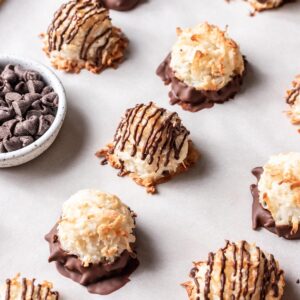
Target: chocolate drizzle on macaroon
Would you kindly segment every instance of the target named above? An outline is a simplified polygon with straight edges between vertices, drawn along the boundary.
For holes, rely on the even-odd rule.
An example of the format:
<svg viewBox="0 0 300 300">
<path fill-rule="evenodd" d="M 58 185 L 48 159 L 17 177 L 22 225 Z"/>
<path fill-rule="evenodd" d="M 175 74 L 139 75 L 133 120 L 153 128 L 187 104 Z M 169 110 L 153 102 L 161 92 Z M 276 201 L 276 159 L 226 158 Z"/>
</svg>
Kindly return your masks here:
<svg viewBox="0 0 300 300">
<path fill-rule="evenodd" d="M 202 299 L 206 300 L 219 299 L 250 299 L 254 300 L 267 299 L 281 299 L 285 283 L 284 280 L 284 274 L 275 260 L 273 255 L 268 255 L 261 251 L 259 247 L 249 244 L 245 241 L 235 243 L 227 241 L 225 247 L 220 249 L 215 253 L 209 253 L 207 262 L 197 262 L 189 275 L 194 279 L 183 284 L 187 291 L 190 300 L 198 300 Z"/>
<path fill-rule="evenodd" d="M 156 185 L 167 180 L 172 176 L 183 171 L 196 162 L 198 158 L 198 153 L 194 149 L 189 138 L 189 132 L 182 124 L 177 113 L 168 112 L 166 109 L 158 107 L 152 102 L 148 104 L 138 104 L 134 108 L 128 109 L 118 126 L 112 143 L 97 153 L 97 157 L 103 157 L 114 167 L 121 170 L 120 173 L 121 176 L 129 175 L 139 184 L 147 187 L 148 192 L 153 193 Z"/>
<path fill-rule="evenodd" d="M 297 99 L 300 95 L 300 84 L 296 85 L 295 86 L 292 90 L 291 90 L 286 99 L 287 104 L 292 105 L 294 104 Z"/>
<path fill-rule="evenodd" d="M 287 114 L 290 119 L 291 123 L 295 125 L 299 125 L 300 123 L 300 115 L 299 111 L 300 103 L 300 75 L 298 75 L 292 83 L 292 88 L 286 92 L 286 102 L 289 106 L 287 113 Z"/>
<path fill-rule="evenodd" d="M 0 289 L 0 298 L 4 300 L 13 300 L 17 299 L 28 300 L 59 300 L 59 293 L 52 290 L 52 284 L 46 281 L 41 284 L 35 284 L 35 279 L 30 280 L 25 278 L 20 279 L 19 273 L 15 278 L 11 279 L 7 279 L 4 285 Z"/>
<path fill-rule="evenodd" d="M 64 70 L 68 72 L 79 72 L 82 68 L 86 68 L 94 73 L 98 73 L 108 66 L 116 67 L 123 57 L 123 54 L 128 44 L 127 40 L 118 28 L 112 26 L 108 11 L 99 0 L 72 0 L 67 3 L 63 4 L 55 14 L 53 20 L 48 29 L 47 33 L 44 37 L 45 46 L 44 50 L 50 58 L 52 63 L 56 68 Z"/>
<path fill-rule="evenodd" d="M 111 151 L 112 155 L 119 145 L 121 151 L 124 151 L 125 147 L 128 142 L 131 132 L 133 132 L 133 140 L 132 151 L 130 154 L 133 158 L 137 153 L 137 149 L 141 144 L 142 137 L 146 138 L 146 143 L 142 146 L 141 153 L 141 160 L 147 160 L 150 165 L 154 162 L 154 157 L 159 151 L 157 163 L 157 171 L 162 163 L 166 167 L 170 162 L 170 157 L 173 152 L 175 159 L 178 159 L 184 143 L 190 133 L 187 129 L 179 124 L 177 126 L 173 126 L 179 116 L 174 112 L 165 118 L 166 109 L 156 107 L 152 113 L 148 115 L 145 115 L 149 109 L 154 107 L 152 101 L 147 105 L 139 104 L 133 109 L 128 110 L 125 115 L 125 117 L 119 124 L 114 140 L 114 147 Z M 147 133 L 145 129 L 151 120 L 153 120 L 153 125 Z M 159 150 L 159 145 L 161 139 L 164 134 L 166 134 L 165 141 Z M 175 141 L 178 136 L 181 136 L 181 140 L 178 144 Z M 161 154 L 166 150 L 165 159 Z M 125 131 L 125 135 L 119 134 Z M 140 111 L 141 116 L 137 116 Z M 160 123 L 158 127 L 156 125 Z"/>
</svg>

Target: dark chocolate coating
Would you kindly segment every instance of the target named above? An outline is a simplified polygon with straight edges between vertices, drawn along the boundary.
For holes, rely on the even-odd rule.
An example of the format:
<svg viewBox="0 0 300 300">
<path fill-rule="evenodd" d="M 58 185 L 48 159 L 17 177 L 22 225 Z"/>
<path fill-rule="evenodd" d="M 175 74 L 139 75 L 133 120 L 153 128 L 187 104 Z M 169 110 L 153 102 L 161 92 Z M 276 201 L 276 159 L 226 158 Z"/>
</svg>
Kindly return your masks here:
<svg viewBox="0 0 300 300">
<path fill-rule="evenodd" d="M 101 0 L 103 4 L 106 8 L 121 11 L 127 11 L 132 9 L 138 4 L 139 0 Z"/>
<path fill-rule="evenodd" d="M 81 261 L 77 256 L 68 254 L 67 252 L 62 249 L 57 234 L 57 223 L 52 230 L 47 234 L 45 238 L 48 242 L 50 247 L 50 253 L 49 262 L 55 261 L 57 269 L 62 275 L 75 281 L 86 287 L 90 293 L 105 295 L 109 294 L 119 289 L 129 282 L 129 276 L 135 271 L 139 264 L 139 262 L 134 253 L 129 253 L 128 251 L 124 251 L 117 260 L 112 263 L 107 263 L 91 264 L 87 267 L 83 266 Z"/>
<path fill-rule="evenodd" d="M 231 79 L 231 80 L 226 86 L 219 90 L 215 91 L 197 90 L 193 87 L 189 86 L 180 80 L 176 77 L 174 72 L 170 66 L 171 54 L 169 54 L 165 59 L 159 66 L 156 73 L 164 82 L 167 85 L 171 84 L 171 91 L 169 92 L 170 102 L 172 105 L 177 104 L 181 105 L 183 109 L 188 111 L 195 112 L 207 108 L 211 108 L 216 103 L 221 104 L 233 98 L 240 89 L 242 84 L 245 71 L 241 77 L 241 75 L 237 75 Z"/>
<path fill-rule="evenodd" d="M 269 211 L 263 207 L 259 201 L 259 192 L 257 184 L 250 185 L 250 187 L 253 198 L 252 213 L 252 221 L 253 229 L 256 230 L 261 227 L 262 227 L 279 236 L 289 240 L 300 239 L 300 226 L 296 233 L 292 233 L 292 226 L 286 225 L 276 226 L 275 221 Z M 257 178 L 257 181 L 259 181 L 262 173 L 263 173 L 263 167 L 258 167 L 252 170 L 252 174 Z"/>
</svg>

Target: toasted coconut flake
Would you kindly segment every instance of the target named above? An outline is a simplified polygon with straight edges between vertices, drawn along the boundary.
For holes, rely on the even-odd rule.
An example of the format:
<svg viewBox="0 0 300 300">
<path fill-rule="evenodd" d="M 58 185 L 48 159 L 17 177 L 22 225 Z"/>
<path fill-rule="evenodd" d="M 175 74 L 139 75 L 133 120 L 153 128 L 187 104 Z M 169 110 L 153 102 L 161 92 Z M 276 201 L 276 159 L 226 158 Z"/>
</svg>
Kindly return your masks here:
<svg viewBox="0 0 300 300">
<path fill-rule="evenodd" d="M 294 228 L 299 225 L 300 219 L 300 153 L 289 153 L 285 154 L 281 154 L 272 156 L 263 168 L 263 172 L 258 183 L 258 188 L 260 196 L 260 202 L 265 209 L 269 210 L 277 226 L 284 225 L 290 225 Z"/>
<path fill-rule="evenodd" d="M 175 76 L 186 84 L 200 90 L 209 90 L 213 91 L 218 90 L 224 87 L 237 75 L 242 75 L 245 69 L 244 62 L 238 46 L 233 40 L 229 38 L 226 31 L 222 31 L 216 26 L 206 23 L 190 28 L 177 30 L 178 39 L 172 49 L 170 66 L 175 73 Z"/>
</svg>

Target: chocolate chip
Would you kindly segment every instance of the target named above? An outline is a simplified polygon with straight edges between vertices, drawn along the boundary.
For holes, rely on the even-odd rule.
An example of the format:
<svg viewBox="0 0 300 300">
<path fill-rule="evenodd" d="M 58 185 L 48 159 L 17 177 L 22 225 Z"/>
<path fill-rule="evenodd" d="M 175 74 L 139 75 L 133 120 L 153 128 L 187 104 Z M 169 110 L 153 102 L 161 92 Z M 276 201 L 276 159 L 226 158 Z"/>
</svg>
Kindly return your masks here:
<svg viewBox="0 0 300 300">
<path fill-rule="evenodd" d="M 52 108 L 48 106 L 42 105 L 41 113 L 44 115 L 53 115 L 54 113 L 53 109 Z"/>
<path fill-rule="evenodd" d="M 13 132 L 15 136 L 21 136 L 28 135 L 28 133 L 26 129 L 24 127 L 23 122 L 18 122 L 15 127 L 14 132 Z"/>
<path fill-rule="evenodd" d="M 44 88 L 41 94 L 44 96 L 45 95 L 50 93 L 54 91 L 52 87 L 48 86 L 44 87 Z"/>
<path fill-rule="evenodd" d="M 8 105 L 12 105 L 10 104 L 14 101 L 18 101 L 22 99 L 22 95 L 18 93 L 14 92 L 10 92 L 5 94 L 5 99 Z"/>
<path fill-rule="evenodd" d="M 52 92 L 53 93 L 50 93 L 42 97 L 42 103 L 47 106 L 53 107 L 57 107 L 58 103 L 58 95 L 56 93 Z"/>
<path fill-rule="evenodd" d="M 5 85 L 5 80 L 4 79 L 0 77 L 0 90 L 2 91 L 4 89 Z"/>
<path fill-rule="evenodd" d="M 29 119 L 24 121 L 24 126 L 27 130 L 32 136 L 36 135 L 37 131 L 38 131 L 39 123 L 39 117 L 32 115 Z"/>
<path fill-rule="evenodd" d="M 28 80 L 26 83 L 29 93 L 35 93 L 36 92 L 34 82 L 33 84 L 33 80 Z"/>
<path fill-rule="evenodd" d="M 22 81 L 18 83 L 15 87 L 15 91 L 22 94 L 28 93 L 28 89 L 26 84 Z"/>
<path fill-rule="evenodd" d="M 9 70 L 14 71 L 14 67 L 15 69 L 14 65 L 10 64 L 8 64 L 4 67 L 3 71 L 5 71 Z"/>
<path fill-rule="evenodd" d="M 0 107 L 0 123 L 2 123 L 14 117 L 15 114 L 12 108 L 4 107 Z"/>
<path fill-rule="evenodd" d="M 2 140 L 12 136 L 14 129 L 14 128 L 18 121 L 14 119 L 4 122 L 0 128 L 0 140 Z"/>
<path fill-rule="evenodd" d="M 25 81 L 32 80 L 41 80 L 41 75 L 37 72 L 32 70 L 28 70 L 23 73 L 23 78 Z"/>
<path fill-rule="evenodd" d="M 16 119 L 17 121 L 22 122 L 23 120 L 23 116 L 16 115 L 15 117 L 15 121 Z"/>
<path fill-rule="evenodd" d="M 41 100 L 37 100 L 33 102 L 31 106 L 34 110 L 42 110 L 42 104 Z"/>
<path fill-rule="evenodd" d="M 32 102 L 24 99 L 24 100 L 13 101 L 12 106 L 14 110 L 17 115 L 22 116 L 24 115 L 31 105 Z"/>
<path fill-rule="evenodd" d="M 11 132 L 10 131 L 7 127 L 1 126 L 0 127 L 0 141 L 2 141 L 2 140 L 7 138 L 11 136 Z"/>
<path fill-rule="evenodd" d="M 0 99 L 0 107 L 7 107 L 8 106 L 6 102 L 7 101 L 5 101 L 2 99 Z"/>
<path fill-rule="evenodd" d="M 13 88 L 12 87 L 7 81 L 0 77 L 0 96 L 3 97 L 4 97 L 7 92 L 9 92 L 13 91 Z"/>
<path fill-rule="evenodd" d="M 20 137 L 20 139 L 22 143 L 22 147 L 25 147 L 29 145 L 34 142 L 34 138 L 30 136 L 24 136 Z"/>
<path fill-rule="evenodd" d="M 21 137 L 11 137 L 11 138 L 3 140 L 3 144 L 5 148 L 8 152 L 14 151 L 19 149 L 22 148 L 23 144 L 20 138 Z"/>
<path fill-rule="evenodd" d="M 2 78 L 0 76 L 0 91 L 3 95 L 9 92 L 12 92 L 13 90 L 13 89 L 9 82 L 8 82 Z"/>
<path fill-rule="evenodd" d="M 5 86 L 3 90 L 4 93 L 13 92 L 13 88 L 9 82 L 6 82 Z"/>
<path fill-rule="evenodd" d="M 14 71 L 10 69 L 8 69 L 4 70 L 1 74 L 1 77 L 9 83 L 14 85 L 15 84 L 16 84 L 18 80 L 18 76 L 17 75 Z"/>
<path fill-rule="evenodd" d="M 27 102 L 28 101 L 32 103 L 37 100 L 39 100 L 43 97 L 40 94 L 36 93 L 28 93 L 26 94 L 25 94 L 24 98 Z"/>
<path fill-rule="evenodd" d="M 50 123 L 50 125 L 54 122 L 55 118 L 53 115 L 47 115 L 43 117 Z"/>
<path fill-rule="evenodd" d="M 35 116 L 39 118 L 42 114 L 43 113 L 39 110 L 29 110 L 28 112 L 27 110 L 26 119 L 28 119 L 33 116 Z"/>
<path fill-rule="evenodd" d="M 43 135 L 49 128 L 53 122 L 54 121 L 54 117 L 51 115 L 48 115 L 44 116 L 40 116 L 39 121 L 39 126 L 37 134 L 39 136 Z"/>
<path fill-rule="evenodd" d="M 23 78 L 24 73 L 25 71 L 22 67 L 21 65 L 16 65 L 14 68 L 15 73 L 17 74 L 20 80 L 24 79 Z"/>
<path fill-rule="evenodd" d="M 51 86 L 47 86 L 41 75 L 36 71 L 23 69 L 20 65 L 7 64 L 4 68 L 0 68 L 0 152 L 3 153 L 17 150 L 32 143 L 46 132 L 54 121 L 57 110 L 59 98 Z"/>
<path fill-rule="evenodd" d="M 11 133 L 13 132 L 14 128 L 18 121 L 19 120 L 13 119 L 10 120 L 5 122 L 1 125 L 9 129 Z"/>
<path fill-rule="evenodd" d="M 45 85 L 44 82 L 43 82 L 39 80 L 28 80 L 27 83 L 27 87 L 29 92 L 32 93 L 41 93 Z"/>
<path fill-rule="evenodd" d="M 5 146 L 4 148 L 3 142 L 0 142 L 0 153 L 5 153 L 6 151 Z"/>
</svg>

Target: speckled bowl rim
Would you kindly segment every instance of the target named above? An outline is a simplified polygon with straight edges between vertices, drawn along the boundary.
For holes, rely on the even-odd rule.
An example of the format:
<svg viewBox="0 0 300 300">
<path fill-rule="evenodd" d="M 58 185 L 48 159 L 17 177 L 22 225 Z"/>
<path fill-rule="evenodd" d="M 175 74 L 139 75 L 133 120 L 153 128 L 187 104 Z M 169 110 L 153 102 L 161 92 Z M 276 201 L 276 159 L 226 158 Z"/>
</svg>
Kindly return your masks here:
<svg viewBox="0 0 300 300">
<path fill-rule="evenodd" d="M 21 56 L 11 55 L 6 55 L 0 54 L 0 67 L 8 63 L 15 64 L 19 64 L 22 66 L 26 65 L 30 65 L 30 69 L 43 73 L 44 80 L 48 83 L 49 81 L 54 82 L 56 86 L 53 90 L 59 95 L 58 109 L 54 121 L 48 130 L 38 139 L 31 144 L 23 148 L 19 149 L 15 151 L 4 153 L 0 153 L 0 162 L 26 156 L 42 145 L 48 141 L 51 137 L 55 131 L 60 129 L 66 114 L 67 104 L 66 99 L 66 95 L 65 90 L 60 80 L 54 72 L 49 68 L 41 63 L 31 59 L 25 58 Z"/>
</svg>

